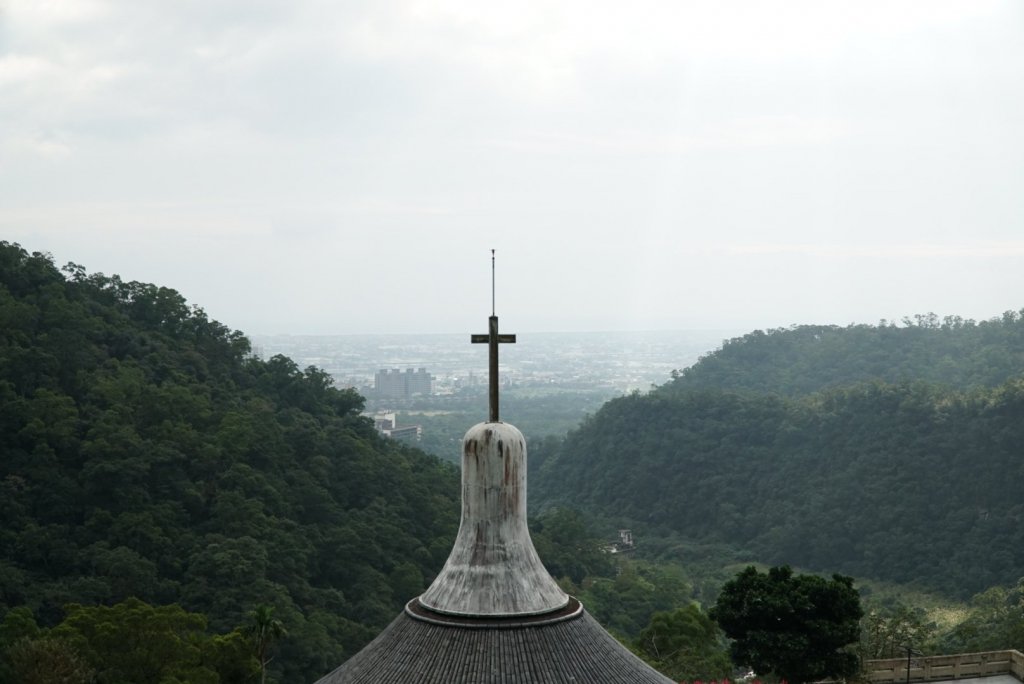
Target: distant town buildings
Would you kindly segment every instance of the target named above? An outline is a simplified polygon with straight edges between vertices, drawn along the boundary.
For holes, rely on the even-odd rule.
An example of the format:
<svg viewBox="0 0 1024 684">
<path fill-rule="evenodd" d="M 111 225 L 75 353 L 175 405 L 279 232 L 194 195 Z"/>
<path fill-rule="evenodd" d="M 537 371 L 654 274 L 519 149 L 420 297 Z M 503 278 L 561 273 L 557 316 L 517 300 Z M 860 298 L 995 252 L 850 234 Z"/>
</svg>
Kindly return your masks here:
<svg viewBox="0 0 1024 684">
<path fill-rule="evenodd" d="M 670 370 L 689 366 L 727 339 L 747 333 L 747 329 L 714 331 L 680 331 L 573 333 L 535 333 L 523 338 L 515 352 L 502 356 L 501 380 L 513 384 L 515 392 L 531 393 L 536 388 L 592 391 L 603 400 L 637 389 L 643 390 L 670 380 Z M 391 368 L 389 375 L 404 375 L 406 367 L 426 366 L 432 376 L 429 396 L 451 395 L 467 389 L 487 388 L 487 355 L 477 346 L 465 345 L 463 334 L 440 334 L 432 335 L 283 335 L 251 337 L 253 345 L 262 347 L 261 359 L 280 354 L 290 357 L 302 368 L 313 365 L 331 374 L 339 388 L 356 387 L 373 408 L 391 408 L 391 402 L 410 402 L 416 399 L 378 395 L 375 381 L 378 369 Z"/>
<path fill-rule="evenodd" d="M 411 368 L 407 368 L 404 372 L 397 368 L 391 369 L 381 369 L 375 375 L 374 388 L 378 398 L 407 399 L 415 395 L 431 395 L 433 378 L 423 367 L 415 371 Z"/>
</svg>

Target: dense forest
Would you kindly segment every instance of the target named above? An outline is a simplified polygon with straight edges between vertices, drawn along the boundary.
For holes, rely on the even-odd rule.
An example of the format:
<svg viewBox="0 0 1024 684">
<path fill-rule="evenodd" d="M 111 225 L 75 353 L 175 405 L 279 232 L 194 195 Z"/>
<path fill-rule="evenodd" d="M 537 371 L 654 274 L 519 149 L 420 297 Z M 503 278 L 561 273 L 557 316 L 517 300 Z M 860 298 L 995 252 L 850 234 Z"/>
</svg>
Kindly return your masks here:
<svg viewBox="0 0 1024 684">
<path fill-rule="evenodd" d="M 131 597 L 153 605 L 180 605 L 178 621 L 207 621 L 213 634 L 229 634 L 258 606 L 271 606 L 288 631 L 271 665 L 282 682 L 312 681 L 362 646 L 396 615 L 404 602 L 421 591 L 446 559 L 458 522 L 458 471 L 447 463 L 377 436 L 369 420 L 359 416 L 363 399 L 354 392 L 334 389 L 328 375 L 314 368 L 300 369 L 288 358 L 255 359 L 244 336 L 212 320 L 172 289 L 91 273 L 73 263 L 59 270 L 45 254 L 30 254 L 17 245 L 0 242 L 0 539 L 0 617 L 48 628 L 70 620 L 69 606 L 121 605 Z"/>
<path fill-rule="evenodd" d="M 798 395 L 870 381 L 889 383 L 918 381 L 963 389 L 996 386 L 1024 372 L 1024 323 L 1019 312 L 1010 311 L 995 319 L 979 322 L 954 316 L 918 315 L 904 319 L 901 324 L 883 321 L 876 325 L 825 326 L 805 325 L 765 331 L 758 330 L 726 341 L 721 349 L 702 357 L 698 363 L 675 373 L 673 381 L 662 388 L 663 392 L 680 392 L 699 388 L 787 395 Z"/>
<path fill-rule="evenodd" d="M 545 444 L 541 473 L 530 483 L 534 503 L 579 507 L 592 515 L 629 521 L 647 534 L 675 534 L 705 543 L 726 543 L 751 559 L 918 585 L 962 599 L 993 585 L 1014 585 L 1024 566 L 1024 464 L 1024 315 L 1011 312 L 984 323 L 922 316 L 902 326 L 803 327 L 750 334 L 732 341 L 648 395 L 635 394 L 611 401 L 558 445 Z"/>
</svg>

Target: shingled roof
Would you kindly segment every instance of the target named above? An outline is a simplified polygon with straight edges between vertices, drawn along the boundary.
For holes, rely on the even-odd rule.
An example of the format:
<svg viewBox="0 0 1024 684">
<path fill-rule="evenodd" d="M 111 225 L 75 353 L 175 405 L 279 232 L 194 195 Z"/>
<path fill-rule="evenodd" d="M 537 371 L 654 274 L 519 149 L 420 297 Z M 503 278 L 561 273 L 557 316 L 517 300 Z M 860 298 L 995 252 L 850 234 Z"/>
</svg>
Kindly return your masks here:
<svg viewBox="0 0 1024 684">
<path fill-rule="evenodd" d="M 623 684 L 667 683 L 671 681 L 648 666 L 620 644 L 574 601 L 575 613 L 560 620 L 533 622 L 522 620 L 497 624 L 475 624 L 472 620 L 457 624 L 426 621 L 415 616 L 414 600 L 374 641 L 336 670 L 320 680 L 317 684 L 385 684 L 391 682 L 430 684 L 472 683 L 477 684 L 550 684 L 570 682 L 581 684 L 612 682 Z"/>
</svg>

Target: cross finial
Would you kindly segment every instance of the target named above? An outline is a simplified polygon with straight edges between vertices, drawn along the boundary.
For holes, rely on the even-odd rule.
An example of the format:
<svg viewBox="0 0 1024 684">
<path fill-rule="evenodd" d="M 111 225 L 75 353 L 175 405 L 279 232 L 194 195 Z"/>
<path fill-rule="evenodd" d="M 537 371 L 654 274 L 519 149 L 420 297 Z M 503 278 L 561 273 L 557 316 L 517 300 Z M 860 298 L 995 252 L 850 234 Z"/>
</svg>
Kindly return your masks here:
<svg viewBox="0 0 1024 684">
<path fill-rule="evenodd" d="M 498 343 L 516 343 L 516 336 L 512 334 L 500 335 L 498 331 L 498 319 L 495 313 L 495 250 L 492 248 L 492 314 L 489 318 L 489 334 L 471 334 L 471 343 L 487 343 L 489 347 L 489 396 L 490 412 L 489 422 L 500 422 L 499 415 L 499 403 L 498 390 L 499 386 L 498 373 Z"/>
</svg>

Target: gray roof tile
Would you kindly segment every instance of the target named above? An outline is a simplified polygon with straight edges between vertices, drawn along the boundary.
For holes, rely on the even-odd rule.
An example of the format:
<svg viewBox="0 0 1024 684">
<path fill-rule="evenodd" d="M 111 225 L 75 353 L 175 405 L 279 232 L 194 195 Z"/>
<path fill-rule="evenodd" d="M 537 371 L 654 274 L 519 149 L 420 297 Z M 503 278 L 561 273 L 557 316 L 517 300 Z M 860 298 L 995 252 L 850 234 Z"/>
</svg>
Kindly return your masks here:
<svg viewBox="0 0 1024 684">
<path fill-rule="evenodd" d="M 486 626 L 479 628 L 428 623 L 403 612 L 372 642 L 336 670 L 319 680 L 316 684 L 506 684 L 601 684 L 614 682 L 620 684 L 670 684 L 671 680 L 651 668 L 612 637 L 585 610 L 578 617 L 547 624 L 525 623 L 521 626 Z"/>
</svg>

